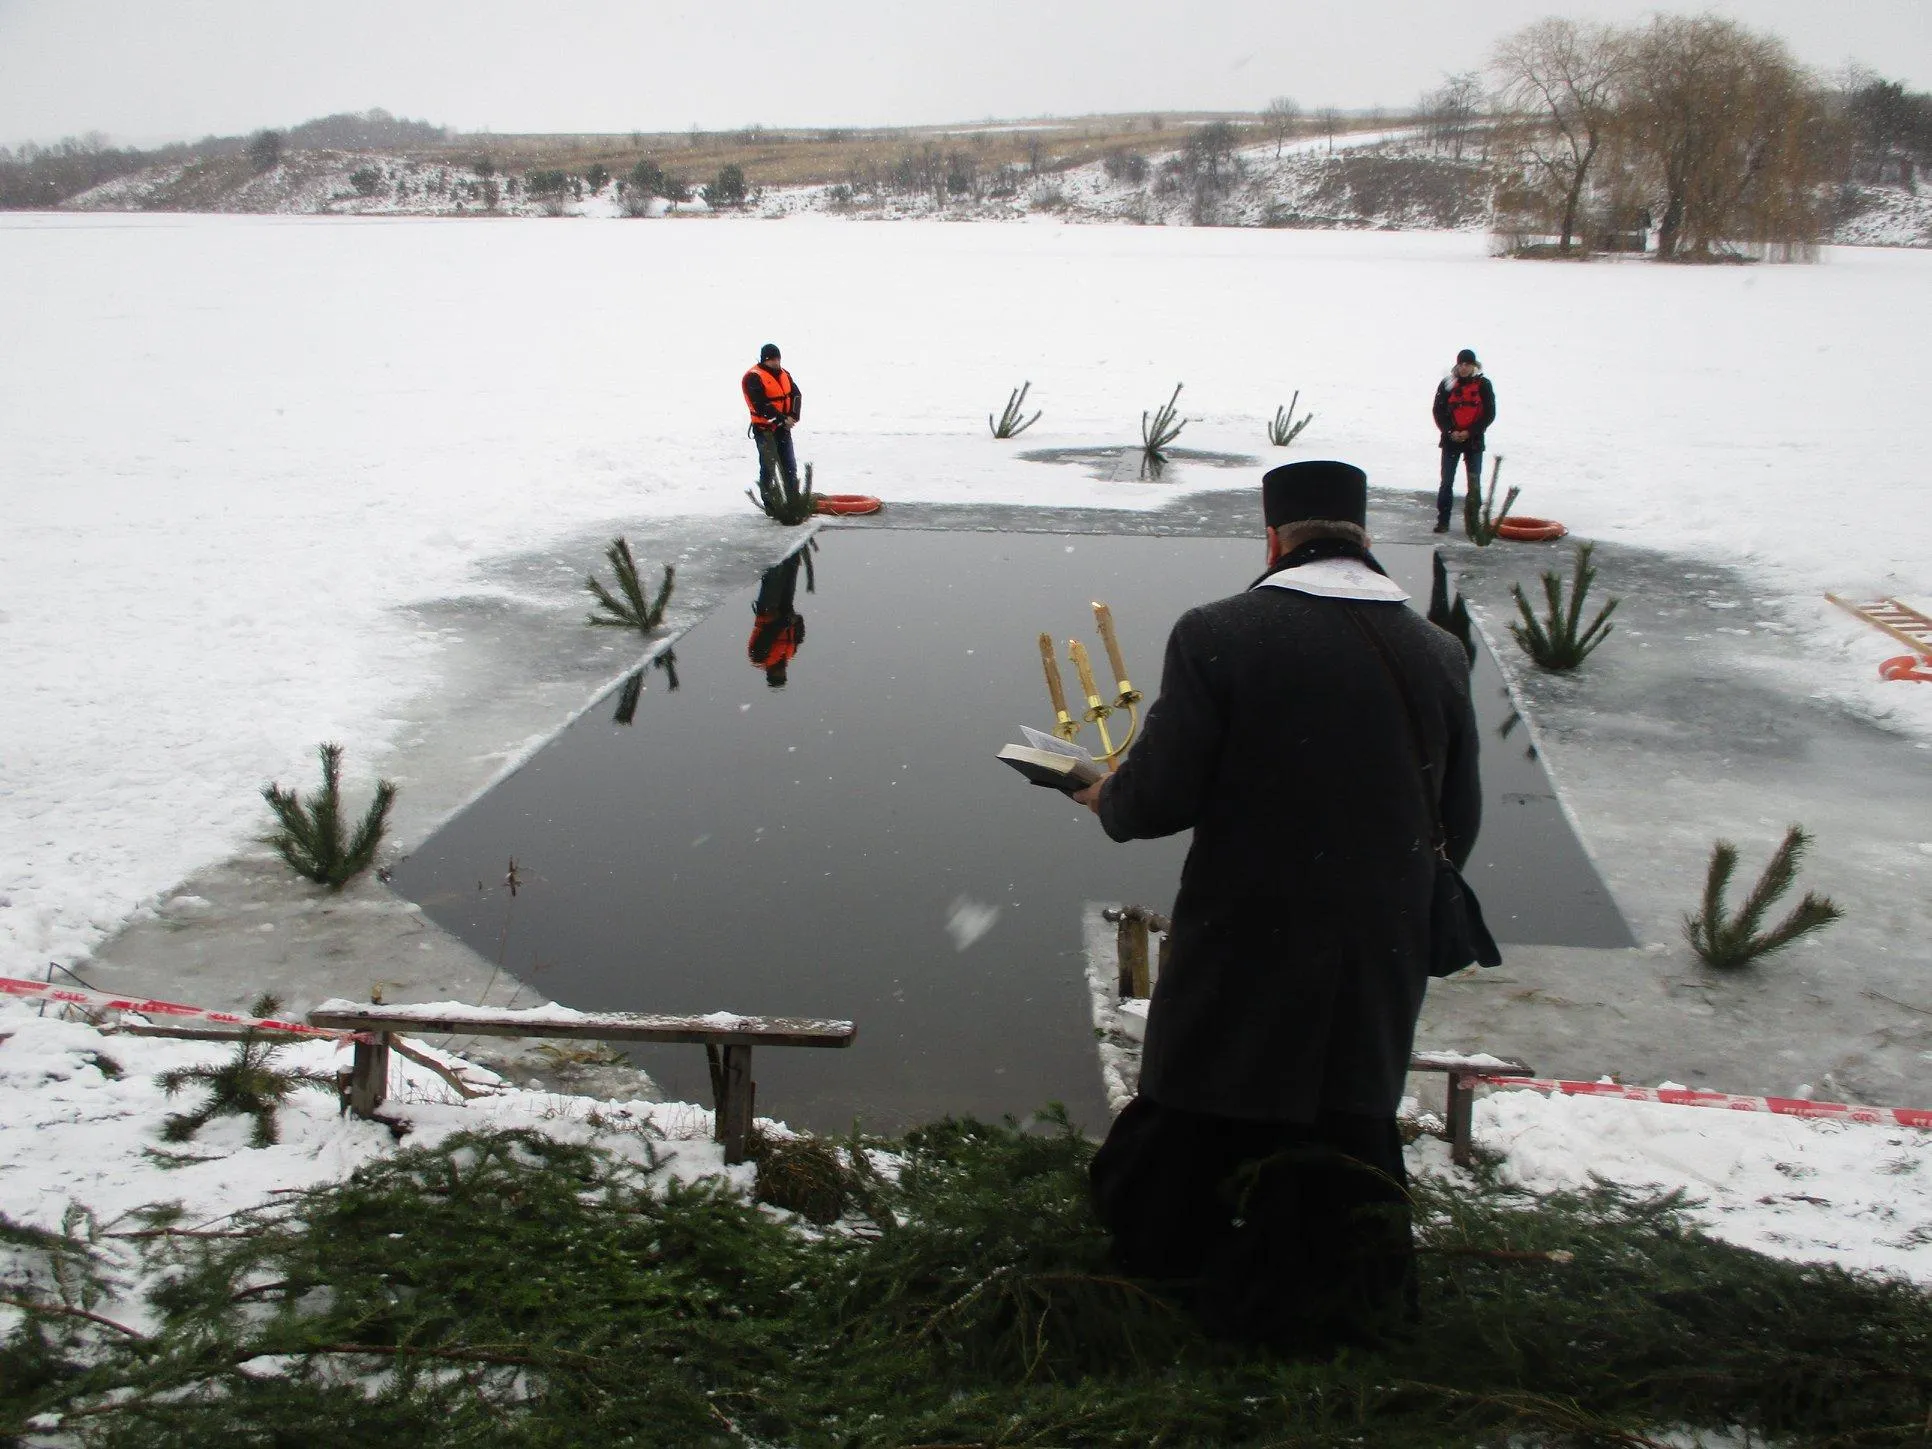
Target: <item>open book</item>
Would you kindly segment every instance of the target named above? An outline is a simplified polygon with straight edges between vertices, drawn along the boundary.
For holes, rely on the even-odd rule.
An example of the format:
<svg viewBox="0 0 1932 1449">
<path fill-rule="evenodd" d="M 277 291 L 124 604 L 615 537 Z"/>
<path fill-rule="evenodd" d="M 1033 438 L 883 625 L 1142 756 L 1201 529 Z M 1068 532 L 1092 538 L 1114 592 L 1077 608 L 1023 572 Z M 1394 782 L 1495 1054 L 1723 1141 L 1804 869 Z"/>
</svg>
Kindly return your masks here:
<svg viewBox="0 0 1932 1449">
<path fill-rule="evenodd" d="M 1027 745 L 1007 744 L 998 753 L 998 757 L 1035 784 L 1057 789 L 1072 794 L 1101 779 L 1106 770 L 1081 746 L 1022 725 Z"/>
</svg>

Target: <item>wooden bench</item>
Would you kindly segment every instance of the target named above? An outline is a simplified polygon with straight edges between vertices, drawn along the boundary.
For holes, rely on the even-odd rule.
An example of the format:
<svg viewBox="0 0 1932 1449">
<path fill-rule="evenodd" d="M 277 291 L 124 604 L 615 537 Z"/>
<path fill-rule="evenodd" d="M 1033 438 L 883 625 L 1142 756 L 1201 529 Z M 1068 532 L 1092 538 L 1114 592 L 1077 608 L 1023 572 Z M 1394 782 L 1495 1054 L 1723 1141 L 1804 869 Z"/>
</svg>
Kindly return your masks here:
<svg viewBox="0 0 1932 1449">
<path fill-rule="evenodd" d="M 714 1139 L 724 1144 L 726 1164 L 743 1162 L 756 1101 L 751 1066 L 753 1046 L 849 1047 L 857 1028 L 849 1021 L 734 1016 L 724 1012 L 701 1017 L 622 1013 L 579 1013 L 556 1007 L 516 1010 L 362 1005 L 332 999 L 307 1014 L 310 1025 L 370 1034 L 355 1042 L 349 1102 L 358 1116 L 371 1117 L 386 1098 L 391 1036 L 399 1033 L 551 1038 L 611 1042 L 701 1043 L 707 1051 L 714 1099 Z"/>
<path fill-rule="evenodd" d="M 1445 1053 L 1415 1053 L 1408 1068 L 1412 1072 L 1444 1071 L 1447 1081 L 1445 1114 L 1452 1150 L 1452 1161 L 1467 1167 L 1473 1159 L 1472 1118 L 1477 1079 L 1484 1077 L 1530 1077 L 1534 1072 L 1526 1065 L 1485 1055 L 1473 1056 Z"/>
</svg>

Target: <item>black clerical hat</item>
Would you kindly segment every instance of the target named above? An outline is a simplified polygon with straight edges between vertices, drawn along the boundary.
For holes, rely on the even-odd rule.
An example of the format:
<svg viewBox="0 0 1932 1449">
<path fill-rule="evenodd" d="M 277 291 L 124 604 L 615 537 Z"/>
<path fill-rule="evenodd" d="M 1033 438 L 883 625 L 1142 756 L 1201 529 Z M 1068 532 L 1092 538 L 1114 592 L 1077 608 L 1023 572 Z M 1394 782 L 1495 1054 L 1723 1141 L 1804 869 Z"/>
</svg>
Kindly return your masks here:
<svg viewBox="0 0 1932 1449">
<path fill-rule="evenodd" d="M 1355 466 L 1336 461 L 1302 461 L 1277 467 L 1263 475 L 1264 519 L 1269 527 L 1282 527 L 1309 520 L 1341 521 L 1366 526 L 1366 473 Z"/>
</svg>

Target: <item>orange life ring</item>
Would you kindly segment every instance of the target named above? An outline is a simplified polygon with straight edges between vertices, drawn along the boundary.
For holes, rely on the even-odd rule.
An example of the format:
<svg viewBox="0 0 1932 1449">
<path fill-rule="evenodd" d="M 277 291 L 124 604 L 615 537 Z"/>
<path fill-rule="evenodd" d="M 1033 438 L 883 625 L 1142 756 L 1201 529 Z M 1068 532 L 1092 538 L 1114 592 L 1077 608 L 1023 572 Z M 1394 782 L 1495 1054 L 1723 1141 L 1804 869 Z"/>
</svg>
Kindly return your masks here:
<svg viewBox="0 0 1932 1449">
<path fill-rule="evenodd" d="M 1882 679 L 1890 680 L 1932 682 L 1932 656 L 1913 655 L 1893 657 L 1882 661 L 1877 668 Z"/>
<path fill-rule="evenodd" d="M 1564 525 L 1554 520 L 1525 516 L 1507 516 L 1496 525 L 1496 536 L 1517 541 L 1548 541 L 1564 537 L 1568 531 Z"/>
<path fill-rule="evenodd" d="M 815 497 L 815 511 L 822 514 L 843 515 L 862 515 L 880 511 L 883 505 L 880 499 L 869 495 L 847 494 L 826 494 Z"/>
</svg>

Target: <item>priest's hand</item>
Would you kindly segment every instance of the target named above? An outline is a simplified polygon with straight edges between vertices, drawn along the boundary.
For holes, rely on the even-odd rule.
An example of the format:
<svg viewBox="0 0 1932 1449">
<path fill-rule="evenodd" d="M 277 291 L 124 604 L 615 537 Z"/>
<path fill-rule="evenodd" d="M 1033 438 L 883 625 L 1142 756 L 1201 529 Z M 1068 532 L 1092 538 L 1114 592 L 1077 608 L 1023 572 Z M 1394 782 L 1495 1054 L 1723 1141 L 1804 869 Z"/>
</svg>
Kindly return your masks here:
<svg viewBox="0 0 1932 1449">
<path fill-rule="evenodd" d="M 1101 793 L 1106 783 L 1107 777 L 1101 779 L 1077 792 L 1073 792 L 1070 798 L 1079 804 L 1083 805 L 1097 815 L 1099 813 Z"/>
</svg>

